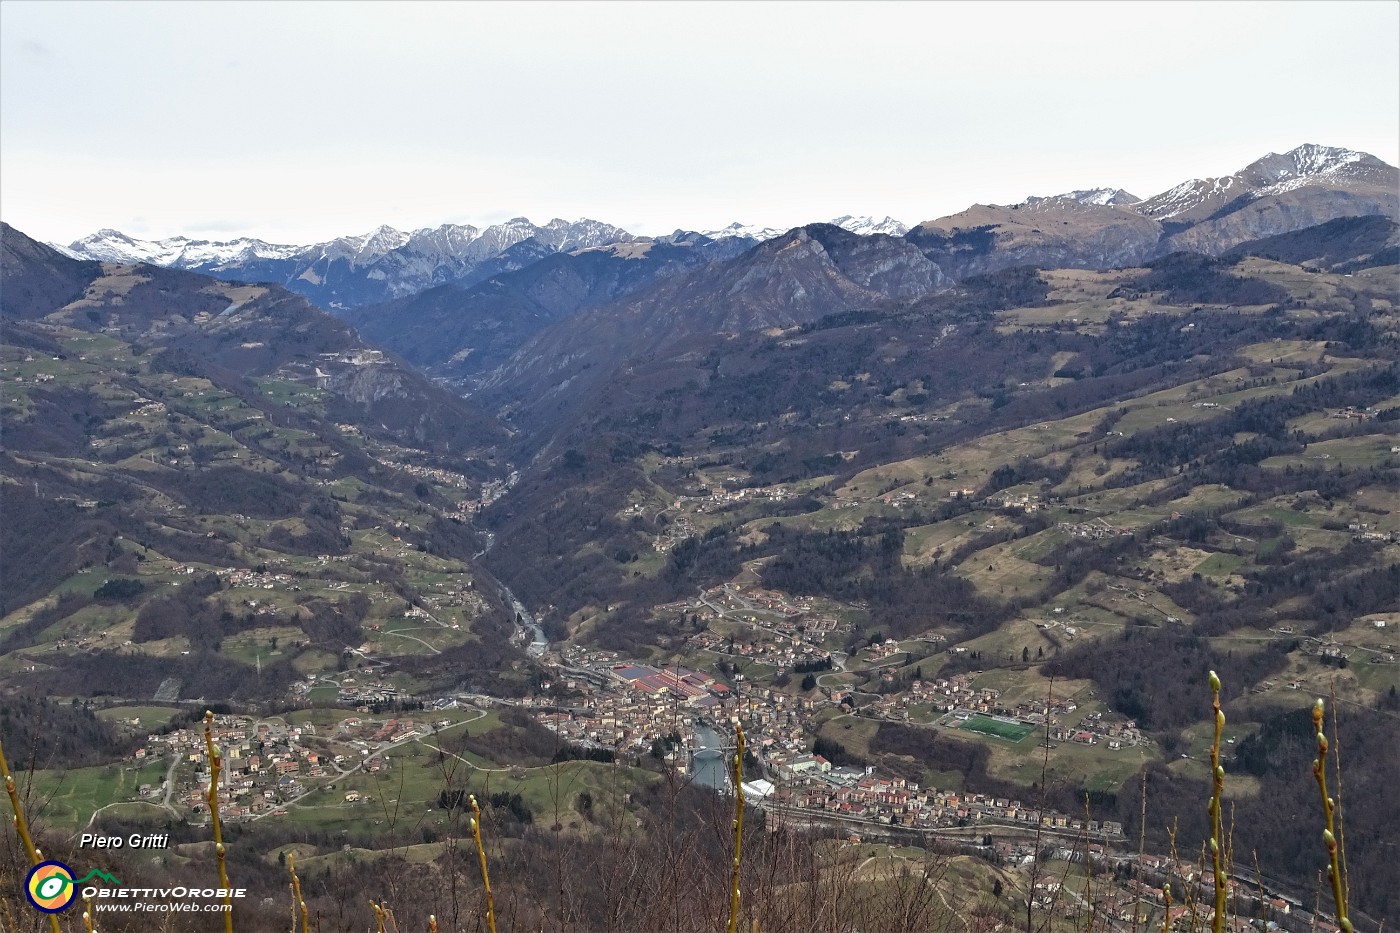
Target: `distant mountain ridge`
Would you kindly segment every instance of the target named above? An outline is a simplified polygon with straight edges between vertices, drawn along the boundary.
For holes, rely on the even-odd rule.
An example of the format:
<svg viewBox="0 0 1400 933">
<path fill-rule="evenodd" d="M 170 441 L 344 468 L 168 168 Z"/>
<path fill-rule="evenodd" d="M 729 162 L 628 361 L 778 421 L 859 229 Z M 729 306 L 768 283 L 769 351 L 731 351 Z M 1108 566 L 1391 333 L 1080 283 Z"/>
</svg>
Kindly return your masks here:
<svg viewBox="0 0 1400 933">
<path fill-rule="evenodd" d="M 1199 224 L 1164 222 L 1143 212 L 1164 198 L 1142 199 L 1120 188 L 1095 188 L 1027 199 L 1011 206 L 979 205 L 899 235 L 866 233 L 874 222 L 848 217 L 770 237 L 772 230 L 736 225 L 708 234 L 679 231 L 671 236 L 562 253 L 470 286 L 446 285 L 398 301 L 355 308 L 344 315 L 367 338 L 392 349 L 463 392 L 480 393 L 488 406 L 509 405 L 519 398 L 558 398 L 567 408 L 602 369 L 703 334 L 725 334 L 805 324 L 832 313 L 867 310 L 916 299 L 976 276 L 994 275 L 1018 267 L 1106 269 L 1135 267 L 1173 251 L 1189 235 L 1198 251 L 1214 255 L 1275 236 L 1288 239 L 1268 248 L 1305 258 L 1329 256 L 1328 266 L 1359 262 L 1383 263 L 1389 255 L 1387 200 L 1373 196 L 1380 180 L 1396 171 L 1358 152 L 1306 146 L 1286 155 L 1268 155 L 1241 172 L 1232 188 L 1260 192 L 1257 197 L 1212 209 Z M 1355 220 L 1354 212 L 1382 223 L 1313 234 L 1310 220 L 1336 213 Z"/>
<path fill-rule="evenodd" d="M 485 227 L 449 224 L 407 232 L 383 225 L 363 235 L 340 237 L 327 242 L 303 246 L 271 244 L 253 238 L 216 242 L 176 237 L 155 241 L 140 240 L 114 230 L 103 230 L 63 247 L 55 247 L 71 257 L 121 263 L 143 262 L 230 279 L 277 283 L 331 310 L 406 296 L 440 284 L 470 279 L 477 269 L 501 258 L 524 242 L 533 247 L 517 268 L 551 253 L 631 241 L 637 238 L 620 228 L 587 219 L 571 222 L 556 218 L 539 227 L 525 218 Z M 487 274 L 502 271 L 498 262 Z"/>
<path fill-rule="evenodd" d="M 440 285 L 454 283 L 469 286 L 500 273 L 517 270 L 550 255 L 650 240 L 615 226 L 586 218 L 571 222 L 556 218 L 539 227 L 522 216 L 487 227 L 451 224 L 405 232 L 383 224 L 370 232 L 310 245 L 275 244 L 251 237 L 218 242 L 179 236 L 149 241 L 106 228 L 66 245 L 48 244 L 70 258 L 122 263 L 144 263 L 206 274 L 229 280 L 271 282 L 285 287 L 329 310 L 340 311 L 352 307 L 403 298 Z M 783 229 L 735 225 L 705 233 L 680 230 L 654 241 L 733 240 L 747 246 L 782 235 Z M 845 215 L 831 222 L 860 234 L 881 233 L 902 235 L 908 228 L 896 220 Z"/>
<path fill-rule="evenodd" d="M 1025 264 L 1101 269 L 1137 264 L 1179 249 L 1217 255 L 1241 243 L 1290 232 L 1342 217 L 1380 215 L 1400 220 L 1400 170 L 1371 155 L 1350 149 L 1304 144 L 1283 154 L 1270 153 L 1228 176 L 1189 180 L 1145 199 L 1119 188 L 1101 187 L 1028 198 L 1014 205 L 974 205 L 958 213 L 908 227 L 895 219 L 844 215 L 828 223 L 856 234 L 907 237 L 954 280 Z M 73 258 L 129 263 L 143 262 L 236 280 L 277 283 L 332 311 L 398 300 L 447 284 L 469 287 L 503 273 L 519 270 L 548 256 L 642 241 L 668 245 L 723 242 L 746 248 L 783 236 L 785 229 L 738 223 L 710 231 L 678 230 L 667 236 L 642 237 L 600 221 L 554 219 L 541 226 L 520 217 L 485 227 L 451 224 L 405 232 L 385 225 L 367 233 L 309 245 L 275 244 L 251 237 L 219 242 L 178 237 L 146 241 L 108 228 L 56 249 Z"/>
<path fill-rule="evenodd" d="M 1400 220 L 1400 170 L 1370 155 L 1347 149 L 1305 144 L 1283 154 L 1270 153 L 1229 176 L 1191 180 L 1143 200 L 1120 189 L 1098 188 L 1047 197 L 1031 197 L 1014 205 L 975 205 L 962 212 L 919 224 L 906 235 L 954 279 L 1023 265 L 1099 269 L 1136 265 L 1181 249 L 1216 256 L 1242 243 L 1301 230 L 1339 218 L 1378 215 Z"/>
<path fill-rule="evenodd" d="M 947 287 L 950 283 L 939 267 L 906 238 L 884 235 L 862 236 L 831 224 L 811 224 L 762 243 L 736 257 L 665 277 L 611 304 L 581 311 L 543 328 L 500 366 L 478 378 L 479 398 L 491 409 L 530 399 L 528 418 L 532 424 L 547 424 L 566 417 L 604 384 L 616 365 L 674 349 L 690 341 L 807 324 L 841 311 L 874 309 L 906 303 Z"/>
<path fill-rule="evenodd" d="M 1179 250 L 1218 256 L 1244 244 L 1299 232 L 1338 219 L 1377 216 L 1400 221 L 1400 171 L 1365 152 L 1307 144 L 1285 153 L 1270 153 L 1228 176 L 1190 180 L 1145 199 L 1115 186 L 1081 189 L 1006 205 L 978 205 L 910 228 L 895 220 L 847 215 L 792 231 L 735 222 L 719 230 L 641 237 L 601 221 L 555 219 L 540 227 L 521 217 L 484 228 L 453 224 L 407 232 L 388 227 L 309 246 L 278 245 L 247 238 L 221 243 L 181 238 L 145 242 L 108 229 L 66 247 L 66 255 L 110 262 L 146 262 L 234 280 L 277 283 L 346 319 L 363 334 L 468 393 L 512 378 L 501 367 L 523 373 L 529 361 L 511 360 L 538 336 L 575 314 L 626 304 L 658 287 L 674 308 L 687 308 L 696 321 L 682 321 L 672 312 L 642 315 L 671 337 L 713 325 L 724 332 L 805 322 L 829 313 L 908 299 L 970 278 L 1024 266 L 1102 270 L 1138 266 Z M 762 246 L 777 244 L 806 255 L 801 235 L 820 229 L 818 246 L 840 234 L 849 253 L 878 258 L 852 278 L 846 268 L 815 275 L 805 264 L 780 261 Z M 622 330 L 613 339 L 628 344 L 647 344 L 649 337 Z M 587 347 L 593 339 L 569 326 L 559 332 Z M 745 272 L 733 264 L 750 250 L 760 250 Z M 710 263 L 729 263 L 724 273 L 703 273 Z M 556 345 L 550 356 L 569 356 L 571 348 Z M 1375 262 L 1390 254 L 1377 246 Z M 592 325 L 613 318 L 593 315 Z"/>
</svg>

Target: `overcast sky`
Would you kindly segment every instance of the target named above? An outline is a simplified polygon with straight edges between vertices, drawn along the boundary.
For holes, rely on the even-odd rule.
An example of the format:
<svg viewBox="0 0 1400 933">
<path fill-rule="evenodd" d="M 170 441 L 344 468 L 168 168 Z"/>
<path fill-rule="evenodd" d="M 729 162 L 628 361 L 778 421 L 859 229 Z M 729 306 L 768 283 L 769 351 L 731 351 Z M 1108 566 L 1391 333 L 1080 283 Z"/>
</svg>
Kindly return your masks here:
<svg viewBox="0 0 1400 933">
<path fill-rule="evenodd" d="M 1029 195 L 1113 185 L 1146 197 L 1191 177 L 1227 175 L 1264 154 L 1311 142 L 1363 150 L 1400 162 L 1400 3 L 807 3 L 70 3 L 5 0 L 0 5 L 0 217 L 37 238 L 64 243 L 105 226 L 145 236 L 254 237 L 301 244 L 389 224 L 401 228 L 587 215 L 643 234 L 719 227 L 736 220 L 785 228 L 852 212 L 919 222 L 981 203 L 1014 203 Z"/>
</svg>

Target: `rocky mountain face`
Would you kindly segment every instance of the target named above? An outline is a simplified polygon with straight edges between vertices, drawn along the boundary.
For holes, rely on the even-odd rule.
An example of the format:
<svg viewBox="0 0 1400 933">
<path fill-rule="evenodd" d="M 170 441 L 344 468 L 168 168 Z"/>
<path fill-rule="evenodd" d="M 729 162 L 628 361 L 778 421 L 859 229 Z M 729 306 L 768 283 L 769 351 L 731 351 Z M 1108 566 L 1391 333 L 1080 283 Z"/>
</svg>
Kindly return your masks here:
<svg viewBox="0 0 1400 933">
<path fill-rule="evenodd" d="M 1104 269 L 1134 265 L 1180 250 L 1218 255 L 1241 243 L 1300 230 L 1339 218 L 1372 215 L 1400 218 L 1400 171 L 1365 153 L 1307 144 L 1283 154 L 1270 154 L 1227 177 L 1191 180 L 1143 201 L 1119 189 L 1093 189 L 1049 197 L 1032 197 L 1017 205 L 976 205 L 960 213 L 918 225 L 907 236 L 954 279 L 1029 264 L 1045 267 Z"/>
<path fill-rule="evenodd" d="M 1372 215 L 1400 218 L 1400 171 L 1368 154 L 1307 144 L 1285 154 L 1270 154 L 1228 177 L 1189 182 L 1137 205 L 1140 212 L 1162 222 L 1164 238 L 1157 253 L 1184 250 L 1216 255 L 1240 243 L 1299 230 L 1339 218 Z"/>
<path fill-rule="evenodd" d="M 688 340 L 808 324 L 833 313 L 877 308 L 916 299 L 949 285 L 943 271 L 907 239 L 883 235 L 861 236 L 832 225 L 819 224 L 795 229 L 728 261 L 712 263 L 686 273 L 665 277 L 631 297 L 597 309 L 577 313 L 538 333 L 503 365 L 481 380 L 481 398 L 489 405 L 513 406 L 527 399 L 535 417 L 548 421 L 580 404 L 617 365 L 681 346 Z"/>
<path fill-rule="evenodd" d="M 348 310 L 343 316 L 367 339 L 390 349 L 467 391 L 473 390 L 484 375 L 504 363 L 532 337 L 546 327 L 573 314 L 620 300 L 660 279 L 737 255 L 749 248 L 749 242 L 733 238 L 715 241 L 697 233 L 670 240 L 638 240 L 548 255 L 531 264 L 498 274 L 469 288 L 454 284 L 438 286 L 410 297 Z M 529 240 L 502 255 L 518 254 Z"/>
<path fill-rule="evenodd" d="M 1079 192 L 1058 196 L 1035 197 L 1011 206 L 977 205 L 952 216 L 918 225 L 905 236 L 955 280 L 1023 265 L 1066 268 L 1104 269 L 1138 264 L 1151 253 L 1161 239 L 1161 224 L 1136 212 L 1131 206 L 1109 198 L 1098 201 L 1091 193 Z"/>
<path fill-rule="evenodd" d="M 81 296 L 87 284 L 100 274 L 100 266 L 97 262 L 75 260 L 35 241 L 6 224 L 0 223 L 0 279 L 4 280 L 0 293 L 0 317 L 22 319 L 70 302 Z"/>
<path fill-rule="evenodd" d="M 1144 215 L 1166 223 L 1193 225 L 1232 213 L 1248 202 L 1305 188 L 1337 189 L 1354 191 L 1371 188 L 1393 189 L 1396 170 L 1373 156 L 1350 150 L 1306 144 L 1284 154 L 1271 153 L 1231 175 L 1217 178 L 1193 179 L 1138 203 L 1137 210 Z"/>
<path fill-rule="evenodd" d="M 1339 218 L 1316 226 L 1240 244 L 1225 253 L 1222 258 L 1230 260 L 1248 256 L 1256 256 L 1297 265 L 1308 269 L 1347 273 L 1400 263 L 1400 225 L 1384 215 Z"/>
<path fill-rule="evenodd" d="M 385 353 L 362 342 L 349 325 L 280 287 L 231 283 L 194 273 L 146 264 L 73 260 L 7 226 L 3 230 L 4 317 L 14 322 L 102 334 L 165 355 L 171 366 L 184 367 L 192 376 L 217 371 L 225 380 L 276 378 L 300 383 L 325 394 L 326 413 L 338 421 L 360 425 L 367 434 L 429 450 L 461 452 L 489 448 L 507 437 L 495 419 Z"/>
</svg>

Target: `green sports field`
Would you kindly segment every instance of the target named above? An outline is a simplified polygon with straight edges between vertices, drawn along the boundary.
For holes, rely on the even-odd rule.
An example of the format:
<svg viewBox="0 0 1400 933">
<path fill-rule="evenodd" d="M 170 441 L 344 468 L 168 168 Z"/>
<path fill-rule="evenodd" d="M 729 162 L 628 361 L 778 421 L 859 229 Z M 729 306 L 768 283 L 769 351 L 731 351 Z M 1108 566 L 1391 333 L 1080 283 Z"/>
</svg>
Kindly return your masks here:
<svg viewBox="0 0 1400 933">
<path fill-rule="evenodd" d="M 1028 725 L 1009 722 L 978 715 L 974 715 L 956 727 L 960 729 L 984 734 L 1014 742 L 1018 742 L 1033 731 L 1033 727 Z"/>
</svg>

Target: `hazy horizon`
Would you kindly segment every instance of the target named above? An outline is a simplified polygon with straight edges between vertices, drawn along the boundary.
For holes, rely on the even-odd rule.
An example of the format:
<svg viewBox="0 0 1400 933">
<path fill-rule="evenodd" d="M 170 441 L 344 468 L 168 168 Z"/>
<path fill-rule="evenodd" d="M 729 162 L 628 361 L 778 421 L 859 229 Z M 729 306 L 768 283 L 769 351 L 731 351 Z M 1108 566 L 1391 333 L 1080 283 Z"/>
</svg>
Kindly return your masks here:
<svg viewBox="0 0 1400 933">
<path fill-rule="evenodd" d="M 7 0 L 0 8 L 0 198 L 6 222 L 38 239 L 66 243 L 105 227 L 148 239 L 254 237 L 277 243 L 310 243 L 389 226 L 409 230 L 454 223 L 593 218 L 644 236 L 742 223 L 785 228 L 848 214 L 892 217 L 911 225 L 969 207 L 1093 187 L 1120 187 L 1146 198 L 1190 178 L 1228 175 L 1265 154 L 1311 143 L 1363 150 L 1395 165 L 1400 159 L 1400 7 L 1392 3 L 884 4 L 802 3 L 268 4 L 62 3 Z"/>
</svg>

